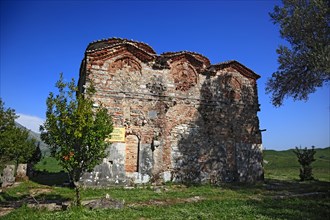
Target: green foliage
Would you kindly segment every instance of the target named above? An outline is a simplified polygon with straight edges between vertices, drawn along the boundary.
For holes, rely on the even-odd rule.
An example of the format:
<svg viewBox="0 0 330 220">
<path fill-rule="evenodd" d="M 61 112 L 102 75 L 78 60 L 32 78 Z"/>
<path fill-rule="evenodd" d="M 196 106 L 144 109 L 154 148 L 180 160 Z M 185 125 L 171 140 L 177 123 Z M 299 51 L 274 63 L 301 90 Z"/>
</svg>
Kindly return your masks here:
<svg viewBox="0 0 330 220">
<path fill-rule="evenodd" d="M 42 153 L 40 147 L 40 142 L 39 142 L 29 161 L 29 163 L 34 164 L 38 163 L 41 159 L 42 157 Z"/>
<path fill-rule="evenodd" d="M 330 16 L 329 1 L 325 0 L 283 0 L 283 7 L 275 6 L 274 11 L 270 15 L 274 23 L 279 25 L 281 37 L 289 42 L 290 47 L 281 45 L 277 50 L 279 66 L 277 70 L 268 81 L 266 89 L 267 93 L 272 93 L 272 103 L 276 106 L 282 106 L 284 98 L 291 96 L 295 100 L 307 100 L 309 94 L 315 92 L 317 87 L 321 87 L 330 80 L 330 30 L 329 26 L 330 20 Z"/>
<path fill-rule="evenodd" d="M 298 159 L 299 164 L 301 165 L 300 172 L 300 177 L 301 181 L 309 180 L 313 180 L 314 179 L 313 176 L 311 164 L 315 161 L 314 156 L 316 152 L 314 148 L 316 147 L 312 146 L 312 149 L 307 149 L 307 147 L 303 149 L 296 147 L 297 148 L 293 151 L 296 155 Z"/>
<path fill-rule="evenodd" d="M 4 103 L 0 97 L 0 146 L 0 152 L 1 160 L 4 161 L 9 160 L 8 156 L 6 152 L 8 148 L 12 145 L 12 138 L 15 127 L 15 122 L 14 122 L 17 117 L 14 110 L 9 108 L 5 109 L 4 104 Z"/>
<path fill-rule="evenodd" d="M 20 128 L 15 125 L 15 119 L 18 117 L 13 109 L 4 107 L 4 103 L 1 98 L 0 101 L 0 159 L 3 164 L 10 161 L 14 161 L 16 166 L 20 163 L 25 163 L 34 161 L 38 161 L 39 158 L 36 157 L 37 150 L 36 146 L 35 139 L 29 137 L 29 133 L 27 130 Z"/>
<path fill-rule="evenodd" d="M 95 90 L 92 84 L 87 88 L 84 94 L 79 93 L 73 78 L 69 83 L 63 82 L 63 77 L 61 73 L 59 81 L 55 84 L 59 91 L 57 95 L 51 92 L 47 99 L 47 105 L 46 120 L 43 126 L 40 127 L 41 135 L 42 140 L 51 147 L 52 153 L 59 162 L 59 163 L 68 173 L 72 182 L 74 183 L 77 191 L 77 203 L 79 206 L 79 186 L 78 182 L 82 174 L 87 171 L 91 171 L 96 165 L 100 163 L 100 160 L 106 156 L 105 154 L 106 144 L 105 139 L 109 136 L 113 129 L 111 117 L 108 114 L 107 109 L 100 104 L 100 107 L 93 107 L 92 95 L 94 94 Z"/>
</svg>

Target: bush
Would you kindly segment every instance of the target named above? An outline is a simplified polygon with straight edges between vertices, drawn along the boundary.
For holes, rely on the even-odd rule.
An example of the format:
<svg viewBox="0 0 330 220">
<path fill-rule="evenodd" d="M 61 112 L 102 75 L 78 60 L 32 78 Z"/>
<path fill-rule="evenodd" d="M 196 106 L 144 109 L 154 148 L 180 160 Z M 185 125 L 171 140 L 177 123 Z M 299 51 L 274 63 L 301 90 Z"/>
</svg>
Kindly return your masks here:
<svg viewBox="0 0 330 220">
<path fill-rule="evenodd" d="M 314 156 L 316 152 L 314 148 L 316 147 L 312 146 L 312 149 L 307 149 L 307 147 L 306 147 L 303 149 L 296 147 L 297 148 L 293 151 L 296 155 L 301 166 L 300 171 L 300 180 L 303 181 L 308 180 L 312 180 L 314 179 L 313 176 L 311 163 L 315 161 Z"/>
</svg>

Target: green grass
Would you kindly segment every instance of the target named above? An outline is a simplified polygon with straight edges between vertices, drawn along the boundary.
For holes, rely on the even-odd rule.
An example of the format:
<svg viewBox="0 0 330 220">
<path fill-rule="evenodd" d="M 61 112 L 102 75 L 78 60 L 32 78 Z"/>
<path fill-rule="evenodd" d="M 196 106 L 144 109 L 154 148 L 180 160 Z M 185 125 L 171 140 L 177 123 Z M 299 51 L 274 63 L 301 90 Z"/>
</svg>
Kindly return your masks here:
<svg viewBox="0 0 330 220">
<path fill-rule="evenodd" d="M 38 171 L 46 171 L 51 173 L 55 173 L 63 171 L 63 168 L 59 165 L 57 160 L 55 158 L 51 157 L 44 157 L 35 165 L 35 169 Z"/>
<path fill-rule="evenodd" d="M 0 219 L 90 219 L 209 219 L 330 219 L 330 178 L 329 174 L 330 148 L 325 149 L 318 149 L 315 157 L 317 161 L 313 164 L 315 177 L 319 181 L 299 182 L 299 165 L 295 156 L 291 150 L 278 152 L 269 150 L 264 152 L 264 159 L 268 162 L 265 166 L 265 182 L 254 185 L 234 184 L 224 184 L 217 186 L 206 185 L 189 187 L 172 184 L 164 186 L 161 192 L 156 192 L 150 185 L 140 188 L 126 189 L 118 187 L 98 189 L 84 188 L 81 193 L 83 200 L 97 199 L 109 194 L 112 198 L 125 201 L 125 208 L 116 210 L 108 209 L 90 210 L 86 208 L 73 207 L 65 211 L 58 211 L 36 210 L 23 205 Z M 31 197 L 31 193 L 41 190 L 42 194 L 37 194 L 33 197 L 39 201 L 51 200 L 64 201 L 74 201 L 74 190 L 69 188 L 54 186 L 59 179 L 58 174 L 64 174 L 54 159 L 45 157 L 37 166 L 42 175 L 32 181 L 23 182 L 19 186 L 5 189 L 0 194 L 0 208 L 14 202 L 25 201 Z M 191 198 L 201 198 L 196 202 L 187 202 Z M 44 179 L 50 182 L 43 183 Z M 164 204 L 158 206 L 160 202 Z"/>
<path fill-rule="evenodd" d="M 118 210 L 109 209 L 99 210 L 89 210 L 85 208 L 72 208 L 66 211 L 58 211 L 36 210 L 23 206 L 2 218 L 5 219 L 327 219 L 330 215 L 329 183 L 321 182 L 312 182 L 306 183 L 278 181 L 271 180 L 266 183 L 252 186 L 246 186 L 238 184 L 232 184 L 217 186 L 209 186 L 209 185 L 189 187 L 181 187 L 174 185 L 164 187 L 168 190 L 158 193 L 151 188 L 133 189 L 114 188 L 104 189 L 89 189 L 83 190 L 82 195 L 85 200 L 101 197 L 108 193 L 114 198 L 120 200 L 125 200 L 125 208 Z M 29 190 L 33 189 L 44 188 L 44 186 L 31 182 L 26 182 L 17 187 L 9 189 L 1 193 L 0 202 L 6 202 L 9 197 L 12 201 L 22 199 L 28 196 Z M 43 197 L 61 199 L 63 200 L 72 199 L 74 194 L 73 189 L 57 187 L 49 187 L 52 191 L 36 197 L 37 201 Z M 323 196 L 297 198 L 293 197 L 281 198 L 276 198 L 280 195 L 295 195 L 299 192 L 309 193 L 317 190 Z M 181 199 L 196 197 L 194 196 L 199 196 L 202 200 L 195 202 L 175 202 Z M 166 201 L 166 205 L 158 205 L 151 201 Z"/>
<path fill-rule="evenodd" d="M 300 166 L 297 160 L 297 158 L 292 149 L 284 151 L 264 150 L 264 157 L 265 165 L 264 163 L 265 175 L 266 178 L 270 178 L 284 180 L 299 180 L 299 172 Z M 316 153 L 314 157 L 315 157 L 316 161 L 312 163 L 314 178 L 323 181 L 330 181 L 330 147 L 322 149 L 316 149 Z"/>
<path fill-rule="evenodd" d="M 52 186 L 59 186 L 63 184 L 63 182 L 69 182 L 68 175 L 58 163 L 58 162 L 55 158 L 51 157 L 43 157 L 41 161 L 35 165 L 36 175 L 32 176 L 30 179 L 35 182 L 38 183 L 45 185 Z"/>
</svg>

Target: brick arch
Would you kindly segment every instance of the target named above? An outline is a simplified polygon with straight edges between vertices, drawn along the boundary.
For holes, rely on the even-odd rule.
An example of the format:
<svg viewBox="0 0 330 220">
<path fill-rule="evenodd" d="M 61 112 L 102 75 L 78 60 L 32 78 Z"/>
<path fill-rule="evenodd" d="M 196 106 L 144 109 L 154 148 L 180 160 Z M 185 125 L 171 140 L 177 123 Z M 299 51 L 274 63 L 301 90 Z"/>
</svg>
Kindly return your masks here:
<svg viewBox="0 0 330 220">
<path fill-rule="evenodd" d="M 139 138 L 135 135 L 127 135 L 126 138 L 125 160 L 125 171 L 128 172 L 138 172 L 139 154 Z"/>
<path fill-rule="evenodd" d="M 194 67 L 186 60 L 181 60 L 174 62 L 171 66 L 171 75 L 173 79 L 176 86 L 176 90 L 182 91 L 184 92 L 189 90 L 190 88 L 195 86 L 198 82 L 198 75 Z"/>
<path fill-rule="evenodd" d="M 241 80 L 237 77 L 233 77 L 235 76 L 231 77 L 230 83 L 235 90 L 239 89 L 240 91 L 242 84 Z"/>
<path fill-rule="evenodd" d="M 128 71 L 133 72 L 137 72 L 141 74 L 142 67 L 138 61 L 131 56 L 127 55 L 126 55 L 116 59 L 116 60 L 109 65 L 109 71 L 111 72 L 115 72 L 119 70 L 121 70 L 125 68 L 128 68 Z"/>
<path fill-rule="evenodd" d="M 131 91 L 135 86 L 139 85 L 142 75 L 142 67 L 139 61 L 135 59 L 132 55 L 126 54 L 118 58 L 114 61 L 109 63 L 108 70 L 108 74 L 111 76 L 107 79 L 105 87 L 108 89 L 120 91 Z"/>
<path fill-rule="evenodd" d="M 232 101 L 238 101 L 241 99 L 242 87 L 242 81 L 239 77 L 229 74 L 222 77 L 224 78 L 221 81 L 222 85 L 223 83 L 222 90 L 224 91 L 222 91 L 226 98 Z"/>
<path fill-rule="evenodd" d="M 242 85 L 241 80 L 236 77 L 231 77 L 230 82 L 229 82 L 232 89 L 232 93 L 230 94 L 230 98 L 236 101 L 239 101 L 241 98 L 241 89 Z"/>
<path fill-rule="evenodd" d="M 180 152 L 179 147 L 179 142 L 183 139 L 187 138 L 187 135 L 191 132 L 191 128 L 188 124 L 182 123 L 184 124 L 178 124 L 172 127 L 170 134 L 170 141 L 171 157 L 170 155 L 171 163 L 171 169 L 180 168 L 180 162 L 178 162 L 178 159 L 182 156 L 182 152 Z"/>
<path fill-rule="evenodd" d="M 171 166 L 172 168 L 171 155 L 171 143 L 172 139 L 171 134 L 172 130 L 177 126 L 183 124 L 190 124 L 194 123 L 196 119 L 200 117 L 198 110 L 193 106 L 191 106 L 183 104 L 178 104 L 168 110 L 165 117 L 167 122 L 164 136 L 166 140 L 165 144 L 165 148 L 163 150 L 163 161 L 164 165 L 168 170 Z"/>
</svg>

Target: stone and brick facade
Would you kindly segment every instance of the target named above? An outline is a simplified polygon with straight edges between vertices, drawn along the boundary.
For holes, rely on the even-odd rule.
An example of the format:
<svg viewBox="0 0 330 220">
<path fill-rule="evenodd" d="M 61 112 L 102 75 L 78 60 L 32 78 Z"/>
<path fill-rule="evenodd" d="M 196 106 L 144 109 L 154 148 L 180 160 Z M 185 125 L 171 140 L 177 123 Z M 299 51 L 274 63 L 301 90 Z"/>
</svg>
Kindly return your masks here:
<svg viewBox="0 0 330 220">
<path fill-rule="evenodd" d="M 261 134 L 259 128 L 259 122 L 257 114 L 259 108 L 256 82 L 259 76 L 248 68 L 236 61 L 230 61 L 217 64 L 211 64 L 207 57 L 197 53 L 184 51 L 178 52 L 169 52 L 158 55 L 148 44 L 125 39 L 111 38 L 90 43 L 87 48 L 81 65 L 80 76 L 78 85 L 81 92 L 93 81 L 96 91 L 94 98 L 96 106 L 101 103 L 107 108 L 113 119 L 114 127 L 125 127 L 125 141 L 110 144 L 108 149 L 109 155 L 92 173 L 85 174 L 82 180 L 86 185 L 90 185 L 142 183 L 160 178 L 166 181 L 205 183 L 228 182 L 232 181 L 247 182 L 254 182 L 263 179 Z"/>
</svg>

